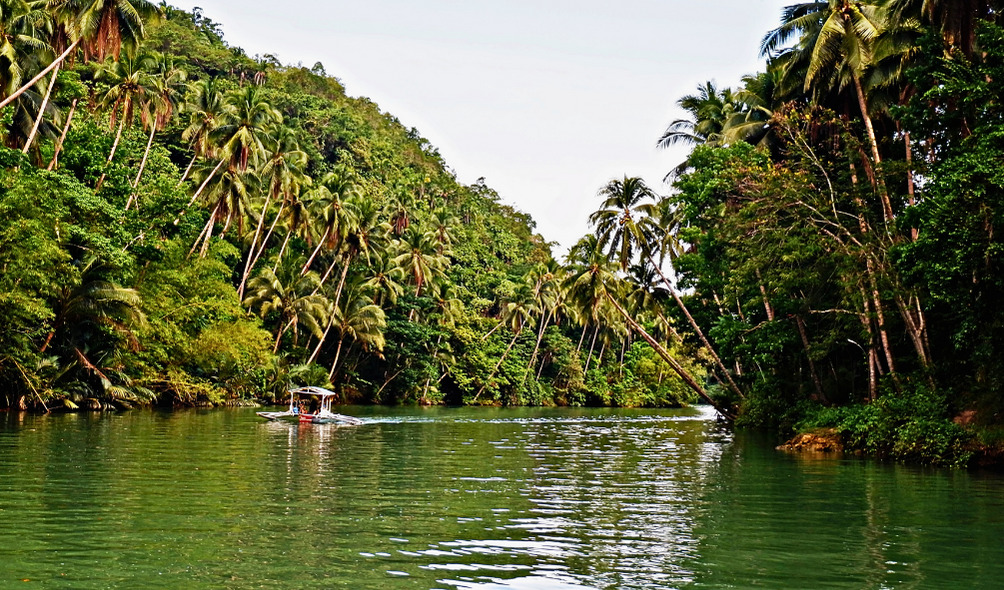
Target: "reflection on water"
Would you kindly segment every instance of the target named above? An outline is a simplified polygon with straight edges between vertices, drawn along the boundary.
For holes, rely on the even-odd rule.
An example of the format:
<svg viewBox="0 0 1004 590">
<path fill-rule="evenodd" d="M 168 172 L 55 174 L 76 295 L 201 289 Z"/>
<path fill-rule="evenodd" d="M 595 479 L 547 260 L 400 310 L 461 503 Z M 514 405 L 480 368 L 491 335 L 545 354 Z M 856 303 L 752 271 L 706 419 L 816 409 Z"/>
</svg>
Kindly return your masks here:
<svg viewBox="0 0 1004 590">
<path fill-rule="evenodd" d="M 536 590 L 713 588 L 995 588 L 1004 571 L 1004 480 L 995 475 L 918 469 L 847 459 L 809 459 L 777 453 L 767 441 L 732 434 L 699 409 L 670 411 L 431 409 L 351 408 L 367 422 L 357 427 L 262 422 L 249 410 L 230 410 L 51 416 L 0 415 L 0 588 L 29 582 L 48 588 L 208 587 Z"/>
</svg>

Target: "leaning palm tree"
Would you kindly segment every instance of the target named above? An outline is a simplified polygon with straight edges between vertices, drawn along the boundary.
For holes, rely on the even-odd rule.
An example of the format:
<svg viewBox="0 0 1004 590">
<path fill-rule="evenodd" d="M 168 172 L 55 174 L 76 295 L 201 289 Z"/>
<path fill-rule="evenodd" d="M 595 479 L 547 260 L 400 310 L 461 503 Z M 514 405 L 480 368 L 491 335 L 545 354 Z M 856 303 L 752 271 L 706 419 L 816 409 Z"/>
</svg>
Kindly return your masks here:
<svg viewBox="0 0 1004 590">
<path fill-rule="evenodd" d="M 114 129 L 118 121 L 116 134 L 106 162 L 106 169 L 113 160 L 125 127 L 132 126 L 135 120 L 135 115 L 141 110 L 143 103 L 156 97 L 155 82 L 150 73 L 156 61 L 150 56 L 141 56 L 135 58 L 127 57 L 119 61 L 105 63 L 99 70 L 96 78 L 107 82 L 110 86 L 102 99 L 103 104 L 110 109 L 110 126 Z M 108 171 L 104 171 L 98 181 L 95 190 L 100 190 Z"/>
<path fill-rule="evenodd" d="M 156 132 L 165 128 L 173 116 L 176 105 L 181 101 L 181 90 L 186 78 L 186 72 L 176 67 L 173 57 L 165 55 L 157 55 L 153 57 L 152 71 L 150 75 L 152 90 L 141 111 L 141 117 L 143 124 L 149 127 L 149 136 L 137 174 L 132 184 L 133 193 L 126 205 L 126 210 L 136 197 L 136 193 L 146 165 Z"/>
<path fill-rule="evenodd" d="M 259 181 L 256 175 L 251 171 L 243 172 L 228 169 L 212 180 L 202 195 L 203 200 L 211 212 L 205 226 L 193 245 L 190 255 L 202 244 L 200 255 L 204 257 L 208 249 L 215 224 L 222 220 L 224 224 L 221 234 L 225 234 L 232 222 L 236 220 L 239 233 L 243 234 L 244 219 L 248 216 L 251 196 L 257 188 Z"/>
<path fill-rule="evenodd" d="M 47 13 L 22 0 L 3 0 L 0 4 L 0 95 L 11 96 L 21 87 L 25 73 L 23 67 L 34 54 L 50 51 L 44 26 L 38 26 L 44 22 Z"/>
<path fill-rule="evenodd" d="M 260 159 L 268 152 L 266 145 L 273 130 L 282 124 L 282 115 L 264 99 L 259 86 L 249 85 L 227 96 L 227 102 L 230 106 L 227 110 L 228 117 L 209 133 L 220 145 L 231 170 L 246 171 L 250 165 L 258 166 Z"/>
<path fill-rule="evenodd" d="M 653 253 L 668 241 L 657 237 L 661 229 L 655 224 L 653 216 L 658 214 L 658 209 L 652 201 L 657 197 L 640 178 L 626 177 L 622 180 L 612 180 L 600 190 L 599 195 L 604 198 L 601 208 L 590 216 L 590 221 L 596 227 L 599 248 L 609 247 L 609 255 L 620 263 L 622 273 L 632 263 L 636 252 L 657 271 L 684 316 L 725 377 L 734 393 L 742 398 L 744 395 L 732 378 L 714 348 L 706 337 L 675 288 L 656 263 Z"/>
<path fill-rule="evenodd" d="M 531 287 L 524 283 L 518 287 L 510 299 L 505 304 L 502 317 L 502 323 L 508 327 L 513 334 L 512 338 L 491 372 L 478 391 L 472 401 L 476 401 L 497 373 L 508 356 L 525 327 L 532 326 L 534 322 L 535 306 L 536 302 Z"/>
<path fill-rule="evenodd" d="M 401 239 L 395 242 L 399 254 L 393 259 L 394 263 L 406 269 L 410 275 L 414 284 L 416 297 L 421 296 L 423 289 L 427 283 L 439 277 L 443 276 L 449 263 L 446 258 L 438 253 L 438 247 L 432 234 L 423 231 L 411 226 L 404 234 Z"/>
<path fill-rule="evenodd" d="M 259 173 L 266 188 L 264 201 L 250 248 L 247 255 L 244 271 L 238 289 L 238 296 L 243 296 L 244 287 L 254 265 L 265 249 L 268 237 L 264 239 L 260 249 L 258 243 L 270 204 L 273 199 L 281 199 L 280 209 L 275 218 L 276 222 L 280 218 L 286 201 L 294 192 L 298 193 L 309 180 L 305 172 L 307 161 L 307 154 L 300 149 L 294 133 L 289 128 L 279 127 L 271 139 L 269 157 Z"/>
<path fill-rule="evenodd" d="M 361 282 L 347 287 L 342 305 L 334 307 L 333 322 L 337 327 L 339 339 L 334 358 L 328 376 L 329 381 L 334 377 L 346 339 L 350 340 L 361 345 L 364 350 L 374 350 L 382 353 L 385 343 L 384 331 L 386 327 L 386 318 L 383 309 L 374 303 Z"/>
<path fill-rule="evenodd" d="M 639 334 L 670 366 L 683 382 L 709 403 L 723 416 L 733 420 L 734 414 L 709 396 L 701 385 L 675 358 L 632 317 L 618 300 L 616 294 L 621 284 L 615 275 L 617 266 L 604 258 L 601 252 L 596 251 L 587 264 L 577 266 L 564 280 L 563 285 L 568 294 L 568 298 L 589 317 L 594 321 L 599 321 L 605 304 L 611 306 L 622 318 L 632 330 Z"/>
<path fill-rule="evenodd" d="M 6 106 L 56 68 L 78 48 L 82 46 L 86 61 L 104 62 L 109 56 L 119 61 L 122 49 L 126 50 L 126 55 L 134 55 L 146 33 L 145 24 L 160 19 L 163 14 L 157 6 L 146 0 L 40 0 L 33 6 L 42 6 L 54 18 L 56 29 L 53 37 L 56 48 L 65 48 L 60 55 L 32 79 L 10 94 L 0 104 L 0 109 Z"/>
<path fill-rule="evenodd" d="M 310 194 L 310 199 L 317 209 L 314 219 L 317 223 L 319 237 L 316 246 L 300 272 L 307 273 L 323 246 L 337 253 L 343 241 L 355 223 L 354 213 L 346 202 L 351 198 L 361 193 L 352 170 L 340 169 L 325 175 Z M 327 279 L 327 272 L 321 282 Z"/>
<path fill-rule="evenodd" d="M 395 262 L 394 256 L 383 252 L 378 252 L 372 259 L 368 267 L 369 277 L 366 281 L 365 285 L 375 291 L 375 302 L 382 306 L 391 306 L 396 305 L 398 297 L 404 293 L 404 282 L 407 277 L 405 269 Z"/>
</svg>

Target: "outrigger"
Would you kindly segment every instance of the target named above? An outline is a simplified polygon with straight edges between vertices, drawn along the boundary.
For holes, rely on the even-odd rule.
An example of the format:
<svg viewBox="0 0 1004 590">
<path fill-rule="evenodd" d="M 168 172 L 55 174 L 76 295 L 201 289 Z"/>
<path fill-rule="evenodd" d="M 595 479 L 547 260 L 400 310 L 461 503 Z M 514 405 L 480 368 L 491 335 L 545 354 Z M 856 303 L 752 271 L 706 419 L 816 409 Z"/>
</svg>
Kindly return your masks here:
<svg viewBox="0 0 1004 590">
<path fill-rule="evenodd" d="M 355 417 L 334 413 L 330 410 L 333 399 L 337 394 L 321 387 L 307 386 L 290 390 L 289 410 L 280 412 L 257 412 L 258 415 L 269 420 L 319 424 L 334 424 L 361 425 L 363 421 Z M 319 397 L 318 410 L 312 413 L 305 411 L 305 398 Z"/>
</svg>

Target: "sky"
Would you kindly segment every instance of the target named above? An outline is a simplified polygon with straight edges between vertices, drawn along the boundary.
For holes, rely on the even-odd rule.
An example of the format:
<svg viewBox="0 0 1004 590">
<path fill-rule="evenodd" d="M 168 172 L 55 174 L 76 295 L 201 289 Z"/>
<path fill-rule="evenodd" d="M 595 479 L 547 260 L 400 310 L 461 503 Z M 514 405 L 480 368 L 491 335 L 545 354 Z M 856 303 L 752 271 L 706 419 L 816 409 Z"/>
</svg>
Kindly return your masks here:
<svg viewBox="0 0 1004 590">
<path fill-rule="evenodd" d="M 598 190 L 611 179 L 639 175 L 660 195 L 670 192 L 662 177 L 685 158 L 687 148 L 657 149 L 655 143 L 670 121 L 685 116 L 675 102 L 710 79 L 722 87 L 738 85 L 741 76 L 764 68 L 758 56 L 760 38 L 780 22 L 781 8 L 792 0 L 288 0 L 277 4 L 274 0 L 171 0 L 179 8 L 201 7 L 205 16 L 221 24 L 226 41 L 252 55 L 272 54 L 285 64 L 323 65 L 328 73 L 340 79 L 349 95 L 368 97 L 407 126 L 414 127 L 436 147 L 462 183 L 471 184 L 481 177 L 499 193 L 502 201 L 532 215 L 543 238 L 558 244 L 553 253 L 560 257 L 589 229 L 588 215 L 599 207 Z"/>
</svg>

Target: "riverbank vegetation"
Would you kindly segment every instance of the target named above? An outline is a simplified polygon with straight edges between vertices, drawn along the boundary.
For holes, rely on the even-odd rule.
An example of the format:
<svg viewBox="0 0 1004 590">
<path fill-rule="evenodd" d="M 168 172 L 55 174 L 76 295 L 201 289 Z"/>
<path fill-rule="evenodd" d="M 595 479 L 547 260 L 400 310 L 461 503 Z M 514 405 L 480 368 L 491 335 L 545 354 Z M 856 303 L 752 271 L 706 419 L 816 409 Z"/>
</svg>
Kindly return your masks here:
<svg viewBox="0 0 1004 590">
<path fill-rule="evenodd" d="M 961 463 L 999 442 L 1004 333 L 1001 223 L 1004 42 L 997 3 L 903 0 L 810 2 L 791 5 L 760 46 L 768 67 L 727 89 L 709 81 L 677 103 L 689 116 L 669 123 L 658 145 L 690 144 L 693 151 L 667 178 L 673 189 L 665 196 L 629 175 L 600 187 L 591 232 L 559 263 L 529 217 L 509 206 L 484 182 L 462 185 L 432 144 L 366 98 L 353 98 L 322 66 L 284 65 L 271 55 L 251 57 L 225 42 L 219 25 L 203 15 L 134 0 L 115 3 L 2 1 L 0 11 L 0 85 L 3 143 L 0 153 L 0 382 L 7 407 L 230 403 L 279 395 L 292 383 L 332 386 L 346 402 L 661 406 L 703 401 L 740 426 L 837 432 L 847 447 L 900 458 Z"/>
<path fill-rule="evenodd" d="M 685 250 L 673 263 L 681 290 L 691 294 L 679 309 L 696 320 L 690 332 L 716 360 L 709 366 L 725 386 L 714 389 L 720 404 L 736 409 L 736 424 L 790 430 L 831 429 L 848 447 L 897 458 L 962 463 L 998 442 L 1004 380 L 1004 289 L 1001 244 L 1004 112 L 1001 108 L 1001 82 L 1004 78 L 1004 29 L 998 24 L 999 3 L 896 0 L 860 3 L 834 0 L 787 6 L 779 26 L 765 35 L 761 48 L 767 70 L 746 76 L 732 89 L 709 82 L 677 102 L 690 116 L 670 123 L 658 143 L 663 146 L 685 143 L 695 147 L 672 174 L 673 195 L 652 202 L 658 210 L 672 210 Z M 646 238 L 638 232 L 638 245 L 644 253 Z"/>
<path fill-rule="evenodd" d="M 353 98 L 323 66 L 284 65 L 270 55 L 250 57 L 225 42 L 219 25 L 203 15 L 136 0 L 112 3 L 3 1 L 0 11 L 0 94 L 4 103 L 0 163 L 0 406 L 27 408 L 124 407 L 148 403 L 193 405 L 235 403 L 280 395 L 292 384 L 328 385 L 346 402 L 676 406 L 694 397 L 669 366 L 631 332 L 613 308 L 582 293 L 573 299 L 564 284 L 569 268 L 580 268 L 594 253 L 583 251 L 571 267 L 559 265 L 528 216 L 510 207 L 484 182 L 463 186 L 431 144 L 366 98 Z M 655 316 L 652 299 L 640 290 L 628 305 L 634 313 Z M 690 352 L 664 329 L 657 337 L 671 350 Z M 700 361 L 683 361 L 697 379 L 704 380 Z"/>
</svg>

